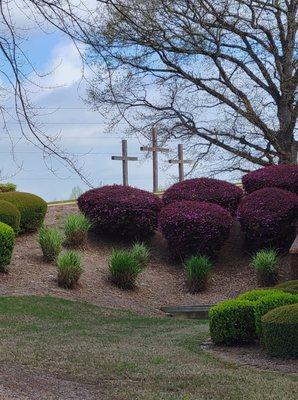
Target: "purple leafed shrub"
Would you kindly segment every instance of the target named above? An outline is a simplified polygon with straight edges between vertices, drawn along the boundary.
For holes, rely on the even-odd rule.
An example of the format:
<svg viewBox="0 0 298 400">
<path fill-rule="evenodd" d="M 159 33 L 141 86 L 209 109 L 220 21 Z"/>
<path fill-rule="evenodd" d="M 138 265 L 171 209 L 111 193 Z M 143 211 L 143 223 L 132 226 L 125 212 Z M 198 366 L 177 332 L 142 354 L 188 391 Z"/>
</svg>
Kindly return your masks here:
<svg viewBox="0 0 298 400">
<path fill-rule="evenodd" d="M 101 235 L 130 240 L 143 239 L 152 236 L 157 226 L 158 214 L 161 208 L 162 204 L 161 200 L 156 196 L 146 191 L 130 187 L 126 187 L 118 185 L 113 185 L 90 190 L 85 193 L 78 198 L 78 204 L 81 212 L 88 217 L 96 231 Z"/>
<path fill-rule="evenodd" d="M 190 256 L 199 254 L 213 257 L 220 248 L 229 235 L 229 232 L 233 222 L 233 219 L 228 211 L 218 205 L 210 203 L 194 201 L 181 201 L 167 205 L 161 210 L 159 218 L 159 227 L 167 241 L 172 256 L 176 258 Z"/>
<path fill-rule="evenodd" d="M 240 204 L 237 212 L 237 216 L 246 237 L 248 247 L 252 249 L 258 249 L 274 247 L 280 250 L 286 249 L 293 242 L 295 234 L 295 228 L 293 225 L 294 220 L 298 217 L 298 196 L 293 193 L 277 188 L 264 188 L 250 194 L 245 197 Z"/>
<path fill-rule="evenodd" d="M 275 187 L 287 190 L 292 192 L 298 194 L 298 165 L 290 164 L 281 164 L 279 165 L 273 165 L 262 168 L 255 171 L 250 172 L 243 177 L 242 180 L 244 188 L 247 193 L 251 193 L 257 190 L 261 189 L 265 187 Z"/>
<path fill-rule="evenodd" d="M 225 181 L 209 178 L 196 178 L 177 183 L 175 184 L 165 191 L 163 198 L 163 202 L 167 205 L 176 201 L 189 200 L 193 200 L 203 202 L 208 202 L 218 204 L 234 214 L 242 197 L 243 193 L 242 189 L 233 184 Z"/>
</svg>

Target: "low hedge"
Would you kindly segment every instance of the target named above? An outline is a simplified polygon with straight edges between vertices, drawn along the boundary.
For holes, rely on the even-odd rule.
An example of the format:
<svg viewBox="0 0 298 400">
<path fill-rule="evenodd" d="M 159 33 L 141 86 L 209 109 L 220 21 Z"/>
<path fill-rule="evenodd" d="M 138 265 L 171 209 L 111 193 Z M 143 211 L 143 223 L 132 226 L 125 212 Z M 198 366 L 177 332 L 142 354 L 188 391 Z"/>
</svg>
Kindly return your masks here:
<svg viewBox="0 0 298 400">
<path fill-rule="evenodd" d="M 274 295 L 277 293 L 283 293 L 283 291 L 282 290 L 270 289 L 256 289 L 244 293 L 238 296 L 237 299 L 242 300 L 246 300 L 254 302 L 267 296 Z"/>
<path fill-rule="evenodd" d="M 283 282 L 275 286 L 276 289 L 279 290 L 290 293 L 294 294 L 298 294 L 298 280 L 291 280 L 289 281 Z"/>
<path fill-rule="evenodd" d="M 119 185 L 112 185 L 90 190 L 85 193 L 78 198 L 78 205 L 82 213 L 89 219 L 97 233 L 101 235 L 128 240 L 143 240 L 152 236 L 157 228 L 158 214 L 162 206 L 161 198 L 149 192 L 131 187 L 126 187 Z"/>
<path fill-rule="evenodd" d="M 257 190 L 267 187 L 274 187 L 287 190 L 292 192 L 298 194 L 298 165 L 292 164 L 281 164 L 279 165 L 275 165 L 267 166 L 251 172 L 243 176 L 242 181 L 244 189 L 247 193 L 251 193 Z"/>
<path fill-rule="evenodd" d="M 216 344 L 222 344 L 229 345 L 249 343 L 255 340 L 255 329 L 254 306 L 252 302 L 245 300 L 226 300 L 212 307 L 209 311 L 209 322 L 211 339 Z"/>
<path fill-rule="evenodd" d="M 159 218 L 159 227 L 167 241 L 171 255 L 175 258 L 183 258 L 198 254 L 212 257 L 216 254 L 228 237 L 233 221 L 233 219 L 228 211 L 216 204 L 194 201 L 181 201 L 167 205 L 161 210 Z"/>
<path fill-rule="evenodd" d="M 15 241 L 15 235 L 14 231 L 11 227 L 6 224 L 0 222 L 0 271 L 2 272 L 6 271 L 8 265 L 10 264 Z"/>
<path fill-rule="evenodd" d="M 290 192 L 281 189 L 273 188 L 264 188 L 247 195 L 241 202 L 237 211 L 237 216 L 242 229 L 245 234 L 247 246 L 251 249 L 275 248 L 279 250 L 286 250 L 292 243 L 295 237 L 296 231 L 293 223 L 298 215 L 298 196 Z"/>
<path fill-rule="evenodd" d="M 177 183 L 166 190 L 163 196 L 163 201 L 166 206 L 176 201 L 182 201 L 187 200 L 212 203 L 219 205 L 226 209 L 233 214 L 234 214 L 243 195 L 242 189 L 231 183 L 221 180 L 209 178 L 196 178 Z"/>
<path fill-rule="evenodd" d="M 262 335 L 262 322 L 261 320 L 264 315 L 271 310 L 275 309 L 275 308 L 287 305 L 298 303 L 298 295 L 294 295 L 289 293 L 281 292 L 278 292 L 265 296 L 254 302 L 253 301 L 254 307 L 255 319 L 256 333 L 261 339 Z"/>
<path fill-rule="evenodd" d="M 35 195 L 29 193 L 19 192 L 9 192 L 7 193 L 0 193 L 0 200 L 4 200 L 16 206 L 20 213 L 20 233 L 33 232 L 37 230 L 42 226 L 45 216 L 47 209 L 47 203 L 41 198 Z"/>
<path fill-rule="evenodd" d="M 263 343 L 267 352 L 271 356 L 281 357 L 283 358 L 298 357 L 298 304 L 293 304 L 276 308 L 270 311 L 261 318 L 263 337 Z"/>
<path fill-rule="evenodd" d="M 19 211 L 16 206 L 11 203 L 8 202 L 3 200 L 0 200 L 0 222 L 4 223 L 10 226 L 14 231 L 17 235 L 20 229 L 20 220 L 21 216 Z"/>
</svg>

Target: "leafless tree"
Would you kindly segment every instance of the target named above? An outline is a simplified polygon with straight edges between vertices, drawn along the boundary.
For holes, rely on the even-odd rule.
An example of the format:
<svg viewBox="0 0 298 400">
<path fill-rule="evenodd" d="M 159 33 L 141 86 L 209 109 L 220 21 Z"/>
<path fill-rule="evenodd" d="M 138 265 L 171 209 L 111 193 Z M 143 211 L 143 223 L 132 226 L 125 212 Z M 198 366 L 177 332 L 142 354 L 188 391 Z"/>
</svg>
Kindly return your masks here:
<svg viewBox="0 0 298 400">
<path fill-rule="evenodd" d="M 114 112 L 115 121 L 125 119 L 133 129 L 143 131 L 151 125 L 158 124 L 165 140 L 178 138 L 186 143 L 191 150 L 197 154 L 197 161 L 213 152 L 224 156 L 228 162 L 227 169 L 244 171 L 256 165 L 264 166 L 274 163 L 290 163 L 295 161 L 293 153 L 298 112 L 297 88 L 298 80 L 297 38 L 298 16 L 298 0 L 98 0 L 102 7 L 97 25 L 90 27 L 88 40 L 93 49 L 90 58 L 98 67 L 98 74 L 89 93 L 89 99 L 95 108 Z"/>
<path fill-rule="evenodd" d="M 51 170 L 53 157 L 61 161 L 63 165 L 75 171 L 83 179 L 86 184 L 91 185 L 79 165 L 77 158 L 59 146 L 59 135 L 51 136 L 41 127 L 39 116 L 40 111 L 36 108 L 32 101 L 32 89 L 42 86 L 43 78 L 35 68 L 24 50 L 24 43 L 32 30 L 37 29 L 47 33 L 53 27 L 64 32 L 74 40 L 86 42 L 85 28 L 89 26 L 87 22 L 92 16 L 93 9 L 87 7 L 92 2 L 77 0 L 0 0 L 0 52 L 1 56 L 0 71 L 1 78 L 0 83 L 0 112 L 2 119 L 2 130 L 10 137 L 13 148 L 14 142 L 9 125 L 6 121 L 14 119 L 20 127 L 22 136 L 40 149 L 43 153 L 45 162 Z"/>
</svg>

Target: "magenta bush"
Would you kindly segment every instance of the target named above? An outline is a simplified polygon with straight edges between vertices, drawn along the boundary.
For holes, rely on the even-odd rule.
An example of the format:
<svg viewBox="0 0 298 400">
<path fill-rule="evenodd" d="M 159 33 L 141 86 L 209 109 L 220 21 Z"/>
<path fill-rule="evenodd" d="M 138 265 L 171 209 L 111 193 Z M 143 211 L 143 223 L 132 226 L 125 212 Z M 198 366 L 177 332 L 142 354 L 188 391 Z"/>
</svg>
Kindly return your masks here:
<svg viewBox="0 0 298 400">
<path fill-rule="evenodd" d="M 203 202 L 208 202 L 217 204 L 234 214 L 242 197 L 243 193 L 242 189 L 233 184 L 225 181 L 209 178 L 196 178 L 194 179 L 187 180 L 175 184 L 165 191 L 163 197 L 163 201 L 166 205 L 176 201 L 189 200 L 193 200 Z"/>
<path fill-rule="evenodd" d="M 157 227 L 158 215 L 162 205 L 161 200 L 153 194 L 139 189 L 117 185 L 113 185 L 90 190 L 79 197 L 78 202 L 79 207 L 82 213 L 88 217 L 92 223 L 95 230 L 101 235 L 130 240 L 137 239 L 145 239 L 152 236 Z"/>
<path fill-rule="evenodd" d="M 298 165 L 290 164 L 282 164 L 278 165 L 273 165 L 261 168 L 255 171 L 250 172 L 242 177 L 243 187 L 247 193 L 251 193 L 257 190 L 261 189 L 265 187 L 275 187 L 287 190 L 292 192 L 298 194 Z"/>
<path fill-rule="evenodd" d="M 179 201 L 165 206 L 161 211 L 159 217 L 159 227 L 164 236 L 167 240 L 169 249 L 173 258 L 190 256 L 199 254 L 213 257 L 223 244 L 228 237 L 230 229 L 233 223 L 233 219 L 229 212 L 220 206 L 215 204 L 195 201 Z"/>
<path fill-rule="evenodd" d="M 257 249 L 273 247 L 279 250 L 287 249 L 294 240 L 295 232 L 295 228 L 293 225 L 294 220 L 298 217 L 298 195 L 278 188 L 263 188 L 244 197 L 238 208 L 237 215 L 238 219 L 245 234 L 248 247 L 253 249 Z"/>
</svg>

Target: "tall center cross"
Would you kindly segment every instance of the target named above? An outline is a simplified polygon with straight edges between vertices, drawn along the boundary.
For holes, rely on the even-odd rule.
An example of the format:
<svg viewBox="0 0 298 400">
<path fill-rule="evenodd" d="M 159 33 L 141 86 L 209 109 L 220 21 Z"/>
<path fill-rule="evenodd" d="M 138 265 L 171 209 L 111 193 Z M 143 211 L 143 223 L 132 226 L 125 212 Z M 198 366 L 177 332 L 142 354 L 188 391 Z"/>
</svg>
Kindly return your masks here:
<svg viewBox="0 0 298 400">
<path fill-rule="evenodd" d="M 128 186 L 128 161 L 138 161 L 138 157 L 132 157 L 128 156 L 127 145 L 127 140 L 122 140 L 122 156 L 112 156 L 111 159 L 114 160 L 118 160 L 122 161 L 123 182 L 124 187 L 125 186 Z"/>
<path fill-rule="evenodd" d="M 170 165 L 171 164 L 178 164 L 179 170 L 179 180 L 181 183 L 184 179 L 184 164 L 193 164 L 193 161 L 191 160 L 185 160 L 184 157 L 183 150 L 183 146 L 182 144 L 178 144 L 178 159 L 175 159 L 169 160 Z"/>
<path fill-rule="evenodd" d="M 152 128 L 152 146 L 144 146 L 140 147 L 140 151 L 152 152 L 153 160 L 153 191 L 155 194 L 158 190 L 158 152 L 166 153 L 169 152 L 169 149 L 160 147 L 158 146 L 157 133 L 156 128 Z"/>
</svg>

